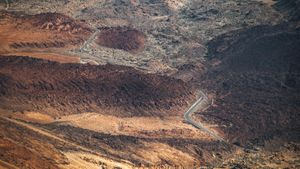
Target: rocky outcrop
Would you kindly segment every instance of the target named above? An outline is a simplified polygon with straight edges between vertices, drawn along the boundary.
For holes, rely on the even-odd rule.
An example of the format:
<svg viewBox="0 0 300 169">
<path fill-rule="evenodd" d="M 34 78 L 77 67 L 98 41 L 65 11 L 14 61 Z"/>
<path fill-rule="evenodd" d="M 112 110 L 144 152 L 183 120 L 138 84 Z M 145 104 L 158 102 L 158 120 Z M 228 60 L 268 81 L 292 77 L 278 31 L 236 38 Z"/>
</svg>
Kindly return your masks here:
<svg viewBox="0 0 300 169">
<path fill-rule="evenodd" d="M 30 16 L 28 17 L 33 20 L 33 25 L 40 27 L 38 28 L 49 30 L 64 31 L 76 34 L 80 34 L 88 32 L 91 32 L 91 29 L 82 23 L 73 19 L 72 18 L 62 14 L 56 13 L 43 13 L 39 14 Z"/>
<path fill-rule="evenodd" d="M 35 50 L 44 50 L 50 48 L 66 48 L 64 49 L 75 47 L 81 45 L 90 35 L 94 31 L 82 22 L 71 18 L 62 14 L 56 13 L 42 13 L 34 15 L 30 15 L 18 12 L 12 12 L 0 11 L 0 31 L 2 32 L 0 36 L 1 41 L 0 48 L 0 53 L 5 54 L 8 52 L 17 51 L 21 51 L 25 48 L 30 51 Z M 13 35 L 13 38 L 10 36 Z"/>
</svg>

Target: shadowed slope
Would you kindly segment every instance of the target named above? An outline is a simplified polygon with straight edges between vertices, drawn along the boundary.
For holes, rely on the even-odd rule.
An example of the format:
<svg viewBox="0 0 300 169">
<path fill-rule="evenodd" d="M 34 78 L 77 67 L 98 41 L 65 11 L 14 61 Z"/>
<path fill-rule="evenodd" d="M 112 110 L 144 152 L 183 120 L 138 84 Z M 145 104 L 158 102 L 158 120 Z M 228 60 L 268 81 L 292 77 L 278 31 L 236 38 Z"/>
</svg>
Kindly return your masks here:
<svg viewBox="0 0 300 169">
<path fill-rule="evenodd" d="M 100 111 L 119 116 L 136 116 L 156 115 L 160 116 L 181 113 L 180 110 L 186 107 L 193 97 L 193 88 L 180 80 L 151 74 L 144 74 L 132 68 L 121 66 L 106 65 L 104 66 L 97 66 L 74 64 L 62 64 L 35 59 L 18 57 L 0 57 L 0 63 L 1 107 L 5 107 L 13 109 L 26 109 L 43 111 L 51 109 L 66 114 L 80 112 Z"/>
<path fill-rule="evenodd" d="M 299 139 L 297 132 L 300 107 L 299 108 L 300 95 L 299 97 L 300 83 L 299 77 L 300 69 L 299 65 L 300 41 L 300 32 L 292 28 L 292 24 L 287 26 L 262 26 L 235 32 L 221 36 L 210 42 L 210 54 L 211 62 L 220 64 L 212 64 L 211 69 L 207 74 L 202 84 L 211 91 L 216 91 L 217 98 L 214 106 L 200 116 L 223 126 L 221 129 L 234 141 L 244 141 L 255 138 L 264 139 L 276 136 L 293 139 Z"/>
</svg>

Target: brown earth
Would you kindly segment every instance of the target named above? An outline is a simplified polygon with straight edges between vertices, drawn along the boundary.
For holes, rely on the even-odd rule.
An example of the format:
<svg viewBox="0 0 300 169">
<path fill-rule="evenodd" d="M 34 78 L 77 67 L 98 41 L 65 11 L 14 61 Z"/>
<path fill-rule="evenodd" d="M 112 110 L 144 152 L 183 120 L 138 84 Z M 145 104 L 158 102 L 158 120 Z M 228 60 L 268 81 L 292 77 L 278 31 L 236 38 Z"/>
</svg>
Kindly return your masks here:
<svg viewBox="0 0 300 169">
<path fill-rule="evenodd" d="M 183 122 L 183 112 L 195 101 L 194 87 L 180 80 L 154 74 L 146 74 L 129 67 L 113 65 L 104 65 L 100 66 L 76 64 L 65 64 L 26 57 L 2 56 L 0 60 L 0 108 L 1 108 L 0 117 L 6 117 L 1 122 L 13 127 L 22 126 L 19 131 L 23 131 L 23 127 L 31 130 L 31 135 L 42 134 L 38 139 L 29 137 L 26 133 L 15 132 L 15 137 L 26 137 L 26 144 L 33 142 L 32 146 L 39 146 L 44 145 L 54 146 L 52 141 L 48 142 L 44 140 L 48 137 L 69 146 L 61 146 L 45 151 L 55 155 L 55 151 L 62 152 L 61 157 L 55 161 L 65 159 L 61 162 L 53 162 L 54 157 L 43 161 L 35 157 L 25 160 L 26 163 L 36 163 L 35 169 L 44 163 L 62 168 L 82 167 L 86 163 L 78 164 L 85 161 L 94 167 L 99 167 L 99 162 L 104 163 L 97 153 L 113 159 L 129 161 L 133 166 L 140 167 L 158 168 L 171 167 L 175 168 L 182 167 L 187 167 L 191 168 L 210 164 L 233 151 L 229 146 L 220 144 L 205 133 Z M 8 151 L 5 156 L 4 161 L 21 167 L 23 160 L 22 155 L 31 152 L 26 149 L 21 152 L 22 148 L 5 141 L 4 145 L 15 149 Z M 104 161 L 105 165 L 117 165 L 115 161 L 110 163 Z M 91 150 L 97 154 L 87 154 L 86 150 Z M 21 162 L 12 162 L 15 157 Z M 11 110 L 5 114 L 1 113 L 1 111 Z M 215 153 L 219 154 L 218 158 L 213 157 Z M 8 140 L 7 132 L 3 138 Z"/>
<path fill-rule="evenodd" d="M 46 60 L 53 61 L 61 63 L 80 63 L 80 57 L 76 56 L 72 56 L 63 54 L 59 54 L 47 52 L 43 53 L 35 52 L 18 52 L 14 53 L 10 53 L 7 55 L 4 54 L 3 56 L 25 56 L 35 58 L 42 59 Z"/>
<path fill-rule="evenodd" d="M 40 166 L 58 168 L 98 168 L 101 166 L 105 166 L 109 168 L 118 167 L 126 169 L 134 166 L 138 168 L 163 168 L 167 167 L 176 168 L 184 167 L 193 168 L 202 165 L 204 165 L 213 160 L 212 154 L 219 153 L 221 156 L 220 150 L 224 151 L 227 147 L 220 146 L 218 142 L 198 139 L 168 138 L 145 138 L 138 136 L 132 136 L 105 134 L 75 127 L 68 125 L 62 125 L 57 123 L 49 124 L 31 124 L 0 116 L 1 137 L 0 156 L 2 161 L 9 164 L 24 168 L 40 168 Z M 29 152 L 30 156 L 26 155 Z"/>
<path fill-rule="evenodd" d="M 1 138 L 0 141 L 0 154 L 1 160 L 5 161 L 12 164 L 16 166 L 22 166 L 25 168 L 31 167 L 36 168 L 41 168 L 45 167 L 54 168 L 58 168 L 57 164 L 65 162 L 63 155 L 58 151 L 52 145 L 48 143 L 38 134 L 26 129 L 19 126 L 14 125 L 6 120 L 0 119 Z M 57 144 L 57 146 L 62 146 L 61 144 Z"/>
<path fill-rule="evenodd" d="M 41 111 L 54 116 L 86 112 L 95 112 L 119 116 L 164 116 L 181 115 L 191 102 L 195 100 L 194 91 L 192 86 L 180 80 L 153 74 L 145 74 L 129 67 L 110 65 L 98 66 L 75 64 L 64 64 L 25 57 L 11 57 L 0 57 L 0 93 L 1 107 L 12 110 L 22 111 L 26 110 L 35 111 Z"/>
<path fill-rule="evenodd" d="M 195 139 L 200 138 L 204 140 L 209 140 L 211 139 L 206 133 L 202 132 L 190 125 L 186 123 L 184 123 L 181 116 L 161 118 L 157 117 L 138 117 L 122 118 L 114 116 L 104 115 L 97 113 L 84 113 L 72 115 L 62 116 L 58 119 L 51 119 L 43 114 L 35 112 L 24 112 L 23 114 L 19 113 L 11 114 L 14 118 L 17 118 L 31 122 L 34 122 L 44 124 L 55 122 L 61 124 L 66 124 L 103 133 L 115 135 L 119 135 L 136 136 L 146 138 L 178 138 Z"/>
<path fill-rule="evenodd" d="M 118 55 L 130 60 L 130 55 L 142 52 L 148 39 L 146 55 L 136 56 L 143 59 L 150 54 L 161 59 L 161 51 L 166 61 L 174 62 L 174 57 L 183 64 L 176 63 L 178 70 L 173 76 L 186 82 L 168 77 L 142 73 L 132 68 L 113 65 L 97 66 L 59 63 L 79 62 L 81 55 L 77 57 L 69 56 L 66 51 L 77 48 L 85 42 L 93 31 L 83 23 L 61 14 L 52 13 L 31 14 L 0 12 L 0 166 L 28 168 L 127 168 L 128 163 L 141 168 L 194 168 L 215 165 L 220 161 L 225 161 L 224 168 L 260 168 L 264 167 L 279 168 L 299 168 L 299 145 L 288 142 L 279 153 L 266 150 L 270 144 L 273 151 L 275 143 L 263 144 L 265 140 L 272 141 L 276 137 L 285 140 L 299 141 L 299 64 L 299 30 L 293 24 L 274 26 L 260 26 L 251 28 L 251 25 L 278 23 L 279 14 L 266 17 L 271 12 L 252 3 L 229 1 L 220 8 L 214 1 L 203 1 L 203 3 L 187 3 L 183 0 L 173 1 L 165 1 L 168 7 L 158 1 L 137 3 L 133 1 L 128 2 L 137 8 L 131 8 L 126 1 L 98 2 L 93 0 L 85 2 L 69 1 L 59 1 L 77 9 L 64 8 L 57 11 L 58 2 L 50 2 L 51 6 L 30 3 L 26 0 L 17 2 L 28 11 L 38 8 L 74 14 L 76 18 L 87 19 L 88 24 L 107 27 L 101 30 L 97 43 L 101 46 L 127 51 Z M 219 132 L 232 143 L 243 146 L 244 150 L 236 155 L 232 146 L 214 140 L 204 133 L 181 120 L 184 111 L 195 99 L 192 82 L 196 82 L 209 92 L 208 96 L 213 99 L 213 104 L 208 110 L 195 115 L 198 121 Z M 288 4 L 290 10 L 286 10 L 286 3 L 277 3 L 278 9 L 293 14 L 293 20 L 299 19 L 295 0 Z M 209 56 L 208 62 L 195 63 L 195 58 L 203 58 L 207 47 L 201 44 L 215 38 L 207 44 Z M 146 58 L 145 62 L 155 69 L 164 65 L 152 58 Z M 87 51 L 96 58 L 104 57 L 95 51 L 103 48 L 91 49 Z M 146 33 L 127 27 L 116 27 L 130 24 Z M 12 55 L 35 57 L 39 59 L 16 57 Z M 190 37 L 201 36 L 191 43 Z M 171 10 L 178 10 L 179 16 L 174 15 Z M 155 22 L 139 24 L 149 19 Z M 260 150 L 256 150 L 255 145 L 262 145 Z M 203 4 L 209 10 L 202 12 Z M 227 154 L 233 154 L 233 158 L 227 159 Z M 219 34 L 240 29 L 217 37 Z M 108 160 L 101 155 L 107 156 L 114 160 Z M 270 5 L 269 0 L 262 0 Z M 122 61 L 113 63 L 126 64 Z M 39 60 L 45 59 L 57 62 Z M 146 16 L 141 18 L 135 16 Z"/>
<path fill-rule="evenodd" d="M 48 56 L 45 54 L 41 54 L 44 52 L 48 52 L 55 49 L 55 52 L 64 51 L 78 47 L 88 38 L 92 31 L 88 26 L 81 22 L 75 20 L 62 14 L 54 13 L 43 13 L 35 15 L 28 15 L 20 13 L 14 12 L 10 12 L 0 11 L 0 54 L 4 54 L 6 55 L 14 53 L 30 52 L 31 54 L 33 51 L 37 53 L 33 57 L 43 58 L 47 59 L 56 60 L 60 61 L 52 56 Z"/>
<path fill-rule="evenodd" d="M 133 53 L 137 53 L 143 51 L 144 47 L 145 47 L 146 37 L 143 33 L 137 30 L 131 28 L 125 27 L 117 27 L 115 28 L 103 28 L 100 33 L 96 42 L 99 45 L 111 48 L 124 50 Z"/>
<path fill-rule="evenodd" d="M 190 168 L 196 168 L 194 167 L 213 164 L 215 160 L 220 160 L 220 158 L 225 157 L 229 152 L 232 153 L 230 146 L 225 146 L 216 141 L 208 140 L 201 138 L 193 139 L 177 137 L 172 138 L 162 137 L 144 137 L 141 135 L 131 136 L 107 134 L 94 131 L 57 123 L 41 125 L 40 126 L 58 135 L 62 135 L 67 139 L 89 148 L 107 155 L 116 159 L 123 159 L 132 162 L 137 167 L 162 168 L 166 167 L 175 168 L 185 167 Z M 212 157 L 217 153 L 219 154 L 219 158 Z"/>
<path fill-rule="evenodd" d="M 125 161 L 111 159 L 106 157 L 98 152 L 92 150 L 61 137 L 55 135 L 49 131 L 34 126 L 30 124 L 0 116 L 0 127 L 1 131 L 0 138 L 0 153 L 1 161 L 8 166 L 14 166 L 22 168 L 87 168 L 98 168 L 102 166 L 111 169 L 115 167 L 128 168 L 132 165 Z M 1 116 L 6 113 L 1 110 Z M 93 161 L 85 159 L 92 157 Z"/>
</svg>

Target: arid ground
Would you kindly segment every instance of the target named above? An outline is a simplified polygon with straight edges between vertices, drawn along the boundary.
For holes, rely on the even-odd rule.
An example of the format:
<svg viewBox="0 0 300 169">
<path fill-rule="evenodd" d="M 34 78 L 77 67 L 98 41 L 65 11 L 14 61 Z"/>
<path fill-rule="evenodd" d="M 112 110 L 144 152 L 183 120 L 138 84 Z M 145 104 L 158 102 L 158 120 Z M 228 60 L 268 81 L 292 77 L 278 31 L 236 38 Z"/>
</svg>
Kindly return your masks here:
<svg viewBox="0 0 300 169">
<path fill-rule="evenodd" d="M 55 168 L 78 169 L 119 169 L 136 168 L 171 169 L 184 168 L 188 169 L 201 168 L 300 168 L 300 79 L 300 2 L 296 0 L 253 0 L 249 1 L 239 0 L 110 0 L 101 1 L 93 0 L 61 0 L 45 1 L 23 0 L 7 0 L 0 3 L 0 168 L 23 168 L 27 169 Z"/>
</svg>

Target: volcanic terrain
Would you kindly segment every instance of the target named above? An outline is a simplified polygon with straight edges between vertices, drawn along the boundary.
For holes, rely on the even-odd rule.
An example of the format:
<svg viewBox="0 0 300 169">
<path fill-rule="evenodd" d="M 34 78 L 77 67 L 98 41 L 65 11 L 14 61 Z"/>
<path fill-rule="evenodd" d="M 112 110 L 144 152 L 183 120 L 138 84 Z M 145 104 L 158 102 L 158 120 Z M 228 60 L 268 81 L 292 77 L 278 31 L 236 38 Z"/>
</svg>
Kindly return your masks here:
<svg viewBox="0 0 300 169">
<path fill-rule="evenodd" d="M 299 1 L 295 0 L 288 1 L 282 0 L 202 0 L 108 0 L 104 1 L 90 0 L 62 0 L 45 1 L 23 0 L 7 0 L 0 3 L 0 168 L 19 168 L 38 169 L 42 168 L 91 169 L 115 169 L 138 168 L 144 169 L 213 168 L 300 168 L 299 144 L 300 80 L 299 82 L 300 44 Z"/>
</svg>

